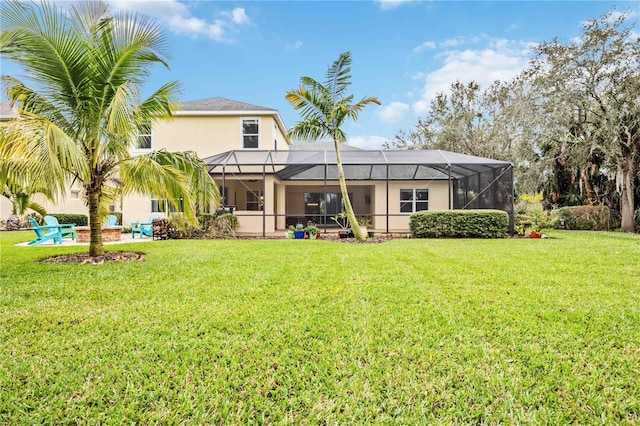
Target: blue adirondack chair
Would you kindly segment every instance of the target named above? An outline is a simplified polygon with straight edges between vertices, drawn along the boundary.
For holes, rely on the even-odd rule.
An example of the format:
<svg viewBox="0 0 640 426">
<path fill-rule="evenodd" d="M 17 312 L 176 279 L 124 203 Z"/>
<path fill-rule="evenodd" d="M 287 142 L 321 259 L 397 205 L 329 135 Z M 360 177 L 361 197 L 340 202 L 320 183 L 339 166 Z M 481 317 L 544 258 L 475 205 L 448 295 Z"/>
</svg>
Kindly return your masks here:
<svg viewBox="0 0 640 426">
<path fill-rule="evenodd" d="M 106 227 L 113 227 L 117 226 L 117 217 L 114 215 L 108 215 L 104 218 L 103 222 L 103 226 Z"/>
<path fill-rule="evenodd" d="M 53 216 L 48 215 L 44 216 L 44 220 L 47 226 L 58 226 L 61 234 L 62 238 L 69 237 L 73 240 L 75 240 L 76 233 L 75 228 L 76 224 L 60 224 L 57 218 Z"/>
<path fill-rule="evenodd" d="M 134 222 L 131 224 L 132 234 L 132 239 L 134 239 L 137 232 L 140 236 L 140 239 L 142 239 L 143 235 L 148 236 L 153 236 L 152 224 L 152 220 L 158 215 L 151 215 L 146 222 Z"/>
<path fill-rule="evenodd" d="M 29 217 L 29 221 L 31 222 L 32 228 L 36 234 L 36 239 L 28 243 L 28 245 L 39 245 L 47 241 L 52 240 L 54 241 L 54 244 L 62 244 L 62 238 L 61 227 L 58 225 L 51 226 L 49 225 L 45 226 L 41 226 L 31 217 Z"/>
</svg>

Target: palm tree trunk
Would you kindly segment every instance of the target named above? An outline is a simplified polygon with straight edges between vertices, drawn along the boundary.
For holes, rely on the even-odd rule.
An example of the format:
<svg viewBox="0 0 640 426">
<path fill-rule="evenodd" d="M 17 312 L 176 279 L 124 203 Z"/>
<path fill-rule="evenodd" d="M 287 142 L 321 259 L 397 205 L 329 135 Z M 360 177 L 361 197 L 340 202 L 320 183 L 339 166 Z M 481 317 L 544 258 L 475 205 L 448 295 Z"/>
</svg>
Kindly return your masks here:
<svg viewBox="0 0 640 426">
<path fill-rule="evenodd" d="M 341 192 L 347 217 L 351 225 L 352 231 L 356 239 L 362 241 L 367 237 L 363 233 L 358 223 L 349 198 L 348 193 L 345 176 L 341 160 L 341 156 L 338 142 L 334 137 L 334 145 L 336 156 L 336 160 L 338 171 L 338 175 Z"/>
<path fill-rule="evenodd" d="M 92 257 L 104 256 L 104 251 L 102 237 L 102 226 L 99 215 L 100 194 L 96 191 L 93 190 L 88 193 L 89 215 L 90 239 L 89 255 Z"/>
</svg>

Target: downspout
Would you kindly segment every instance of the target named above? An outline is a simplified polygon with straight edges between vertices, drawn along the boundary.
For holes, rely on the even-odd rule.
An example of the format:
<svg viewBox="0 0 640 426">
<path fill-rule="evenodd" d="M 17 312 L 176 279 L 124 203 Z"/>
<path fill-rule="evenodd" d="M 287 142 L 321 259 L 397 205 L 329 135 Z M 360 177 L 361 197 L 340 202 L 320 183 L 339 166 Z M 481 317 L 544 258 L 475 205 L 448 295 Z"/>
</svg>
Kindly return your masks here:
<svg viewBox="0 0 640 426">
<path fill-rule="evenodd" d="M 386 232 L 388 235 L 389 231 L 389 166 L 387 162 L 386 167 Z"/>
</svg>

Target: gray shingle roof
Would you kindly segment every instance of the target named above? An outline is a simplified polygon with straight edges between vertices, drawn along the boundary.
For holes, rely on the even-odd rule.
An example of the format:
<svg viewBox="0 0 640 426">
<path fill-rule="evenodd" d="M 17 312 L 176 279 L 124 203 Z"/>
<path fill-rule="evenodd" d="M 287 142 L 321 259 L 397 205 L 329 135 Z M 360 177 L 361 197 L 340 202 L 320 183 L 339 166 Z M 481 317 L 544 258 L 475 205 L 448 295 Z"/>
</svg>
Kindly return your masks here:
<svg viewBox="0 0 640 426">
<path fill-rule="evenodd" d="M 220 97 L 215 97 L 213 98 L 209 98 L 184 102 L 179 104 L 178 111 L 201 111 L 205 112 L 220 111 L 269 111 L 273 113 L 274 109 L 250 104 L 224 98 Z"/>
</svg>

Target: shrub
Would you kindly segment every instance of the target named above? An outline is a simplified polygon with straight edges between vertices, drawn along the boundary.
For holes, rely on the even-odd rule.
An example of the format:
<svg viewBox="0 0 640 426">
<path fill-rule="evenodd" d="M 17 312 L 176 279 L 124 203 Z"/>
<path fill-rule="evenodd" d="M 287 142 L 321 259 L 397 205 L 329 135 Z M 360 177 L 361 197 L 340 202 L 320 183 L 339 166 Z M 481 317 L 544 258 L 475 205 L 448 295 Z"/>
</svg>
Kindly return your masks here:
<svg viewBox="0 0 640 426">
<path fill-rule="evenodd" d="M 168 238 L 173 239 L 196 239 L 219 238 L 235 238 L 235 230 L 238 225 L 238 219 L 234 214 L 226 213 L 211 219 L 207 218 L 201 222 L 200 219 L 203 215 L 198 218 L 201 226 L 193 227 L 185 223 L 181 227 L 176 224 L 174 219 L 169 221 Z M 204 223 L 208 223 L 208 227 L 204 227 Z"/>
<path fill-rule="evenodd" d="M 61 213 L 63 214 L 50 214 L 51 216 L 55 216 L 60 224 L 74 224 L 77 226 L 88 226 L 88 216 L 81 214 L 67 214 Z"/>
<path fill-rule="evenodd" d="M 209 213 L 205 213 L 198 216 L 197 219 L 201 227 L 201 228 L 206 229 L 213 223 L 216 217 L 215 215 Z"/>
<path fill-rule="evenodd" d="M 542 194 L 538 193 L 533 195 L 527 194 L 522 194 L 519 198 L 515 207 L 515 220 L 514 227 L 516 232 L 523 235 L 527 226 L 533 231 L 540 232 L 544 229 L 553 228 L 559 219 L 559 215 L 557 211 L 553 210 L 545 210 L 542 201 Z"/>
<path fill-rule="evenodd" d="M 237 216 L 231 213 L 226 213 L 216 217 L 212 226 L 208 230 L 211 237 L 216 238 L 235 238 L 235 230 L 239 224 L 238 221 Z"/>
<path fill-rule="evenodd" d="M 566 229 L 577 230 L 609 230 L 611 221 L 611 212 L 607 206 L 579 206 L 575 207 L 563 207 L 558 210 L 560 218 L 564 220 L 564 225 Z"/>
<path fill-rule="evenodd" d="M 413 235 L 418 238 L 459 237 L 482 238 L 500 238 L 505 236 L 508 230 L 509 224 L 509 216 L 506 212 L 498 210 L 454 210 L 450 211 L 422 211 L 412 214 L 410 220 L 410 229 Z"/>
</svg>

